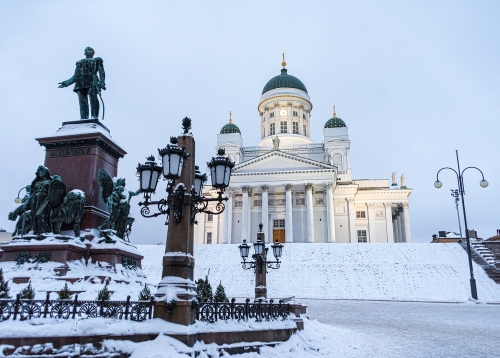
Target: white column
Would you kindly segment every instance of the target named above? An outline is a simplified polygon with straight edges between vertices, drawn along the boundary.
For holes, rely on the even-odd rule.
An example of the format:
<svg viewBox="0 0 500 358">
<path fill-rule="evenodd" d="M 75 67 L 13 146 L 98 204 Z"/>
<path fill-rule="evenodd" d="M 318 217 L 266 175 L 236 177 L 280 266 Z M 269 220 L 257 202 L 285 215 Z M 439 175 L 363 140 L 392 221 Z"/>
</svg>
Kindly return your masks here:
<svg viewBox="0 0 500 358">
<path fill-rule="evenodd" d="M 412 241 L 411 238 L 410 220 L 409 215 L 409 203 L 407 202 L 403 202 L 404 225 L 405 235 L 405 242 L 409 243 Z"/>
<path fill-rule="evenodd" d="M 313 184 L 309 183 L 308 182 L 305 186 L 306 191 L 306 195 L 307 227 L 307 242 L 312 243 L 314 242 L 314 228 L 313 205 Z"/>
<path fill-rule="evenodd" d="M 394 242 L 397 242 L 398 239 L 397 234 L 398 236 L 397 224 L 397 220 L 394 218 L 392 221 L 393 230 L 394 236 Z"/>
<path fill-rule="evenodd" d="M 287 133 L 293 133 L 293 127 L 292 110 L 292 103 L 288 102 L 290 103 L 287 103 L 288 116 L 287 121 Z"/>
<path fill-rule="evenodd" d="M 232 243 L 232 228 L 233 208 L 233 202 L 234 190 L 229 190 L 229 198 L 227 202 L 227 206 L 226 209 L 228 213 L 228 239 L 227 243 L 230 244 Z"/>
<path fill-rule="evenodd" d="M 286 197 L 286 207 L 285 230 L 285 242 L 290 243 L 294 242 L 293 241 L 293 227 L 292 204 L 292 184 L 287 184 L 285 185 Z"/>
<path fill-rule="evenodd" d="M 272 242 L 272 238 L 269 235 L 269 226 L 268 205 L 268 194 L 269 186 L 267 185 L 263 185 L 261 186 L 262 192 L 262 216 L 261 221 L 263 225 L 263 231 L 265 235 L 265 238 L 266 242 Z"/>
<path fill-rule="evenodd" d="M 327 201 L 327 221 L 328 233 L 327 242 L 331 243 L 336 242 L 335 229 L 334 211 L 333 189 L 333 183 L 327 183 L 326 185 Z"/>
<path fill-rule="evenodd" d="M 384 202 L 385 212 L 386 224 L 387 238 L 387 242 L 390 243 L 394 243 L 393 223 L 392 220 L 392 203 L 388 202 L 386 202 L 385 204 Z"/>
<path fill-rule="evenodd" d="M 354 202 L 354 198 L 347 198 L 348 204 L 348 210 L 349 230 L 350 242 L 353 243 L 357 243 L 357 236 L 355 222 L 356 213 L 355 212 Z"/>
<path fill-rule="evenodd" d="M 248 226 L 247 224 L 248 237 L 251 242 L 252 240 L 252 239 L 256 240 L 256 237 L 252 238 L 251 233 L 252 224 L 251 217 L 251 211 L 252 205 L 251 200 L 252 194 L 252 190 L 253 189 L 249 188 L 248 193 L 248 205 L 247 220 Z M 253 227 L 257 229 L 258 229 L 258 224 Z"/>
<path fill-rule="evenodd" d="M 222 214 L 222 237 L 220 243 L 223 244 L 227 244 L 228 242 L 228 228 L 229 230 L 228 223 L 228 206 L 229 200 L 225 202 L 225 209 Z M 227 197 L 227 193 L 223 196 Z"/>
<path fill-rule="evenodd" d="M 400 214 L 399 212 L 396 219 L 398 235 L 398 241 L 396 242 L 403 242 L 403 238 L 402 223 L 402 219 Z"/>
<path fill-rule="evenodd" d="M 242 189 L 243 193 L 242 204 L 242 222 L 241 220 L 242 226 L 241 228 L 242 232 L 241 237 L 242 241 L 246 240 L 246 242 L 249 242 L 249 233 L 248 235 L 249 225 L 248 221 L 249 215 L 249 201 L 248 192 L 250 188 L 249 186 L 243 186 Z"/>
<path fill-rule="evenodd" d="M 375 208 L 374 210 L 375 204 L 373 203 L 367 203 L 368 213 L 369 236 L 369 241 L 367 242 L 375 243 L 376 241 L 375 219 Z"/>
<path fill-rule="evenodd" d="M 198 213 L 198 243 L 201 244 L 205 244 L 205 226 L 206 214 L 202 212 Z"/>
<path fill-rule="evenodd" d="M 212 231 L 213 229 L 212 238 L 212 243 L 215 244 L 220 243 L 219 229 L 219 225 L 220 215 L 213 215 L 213 224 Z"/>
</svg>

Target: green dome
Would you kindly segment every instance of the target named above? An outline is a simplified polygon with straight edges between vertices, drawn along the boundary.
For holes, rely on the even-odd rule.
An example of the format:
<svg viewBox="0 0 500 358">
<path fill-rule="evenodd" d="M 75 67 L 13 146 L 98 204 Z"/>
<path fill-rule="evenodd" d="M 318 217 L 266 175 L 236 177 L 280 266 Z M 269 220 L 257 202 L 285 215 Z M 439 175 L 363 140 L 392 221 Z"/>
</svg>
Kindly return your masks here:
<svg viewBox="0 0 500 358">
<path fill-rule="evenodd" d="M 240 133 L 241 135 L 240 129 L 234 124 L 230 122 L 230 123 L 227 124 L 223 126 L 220 132 L 220 134 L 235 133 Z"/>
<path fill-rule="evenodd" d="M 330 118 L 325 124 L 324 128 L 345 127 L 346 127 L 346 125 L 344 121 L 342 119 L 335 116 L 335 117 Z"/>
<path fill-rule="evenodd" d="M 262 94 L 271 90 L 278 88 L 295 88 L 303 91 L 307 93 L 307 90 L 304 84 L 297 78 L 291 75 L 287 75 L 287 69 L 283 68 L 281 71 L 281 74 L 270 79 L 264 87 Z"/>
</svg>

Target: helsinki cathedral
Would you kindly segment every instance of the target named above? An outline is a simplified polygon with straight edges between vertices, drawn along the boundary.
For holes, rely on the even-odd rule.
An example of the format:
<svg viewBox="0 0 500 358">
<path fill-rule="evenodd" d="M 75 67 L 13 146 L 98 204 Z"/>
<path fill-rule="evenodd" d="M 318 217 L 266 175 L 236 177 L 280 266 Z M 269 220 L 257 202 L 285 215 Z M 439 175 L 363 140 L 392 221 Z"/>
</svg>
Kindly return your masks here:
<svg viewBox="0 0 500 358">
<path fill-rule="evenodd" d="M 311 139 L 311 111 L 313 106 L 306 87 L 300 79 L 289 74 L 283 57 L 281 73 L 268 81 L 263 88 L 258 106 L 261 141 L 255 146 L 244 147 L 242 134 L 230 116 L 229 123 L 225 124 L 217 135 L 217 148 L 224 148 L 226 153 L 236 164 L 232 172 L 230 186 L 225 192 L 228 198 L 225 211 L 220 215 L 200 213 L 195 230 L 195 244 L 222 244 L 255 241 L 261 222 L 267 243 L 278 240 L 283 243 L 396 243 L 411 242 L 411 236 L 408 198 L 413 190 L 407 188 L 403 175 L 401 185 L 396 184 L 394 172 L 391 185 L 388 179 L 357 179 L 353 177 L 350 160 L 350 143 L 347 124 L 334 113 L 332 118 L 325 120 L 322 143 L 313 143 Z M 204 190 L 204 197 L 216 196 L 215 192 Z"/>
</svg>

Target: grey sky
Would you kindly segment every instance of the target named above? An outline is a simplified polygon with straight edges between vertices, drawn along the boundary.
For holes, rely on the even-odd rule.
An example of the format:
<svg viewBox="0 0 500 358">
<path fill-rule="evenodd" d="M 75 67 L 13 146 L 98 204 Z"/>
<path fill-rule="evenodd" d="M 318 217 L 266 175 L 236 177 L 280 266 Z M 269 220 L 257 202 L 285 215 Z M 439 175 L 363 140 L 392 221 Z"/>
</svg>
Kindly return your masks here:
<svg viewBox="0 0 500 358">
<path fill-rule="evenodd" d="M 500 3 L 493 1 L 423 1 L 417 2 L 387 1 L 314 1 L 213 2 L 113 1 L 1 1 L 0 6 L 0 105 L 1 117 L 0 166 L 0 226 L 11 231 L 15 223 L 7 220 L 7 213 L 16 207 L 13 200 L 20 188 L 32 181 L 37 166 L 43 163 L 44 151 L 33 138 L 54 133 L 63 121 L 79 119 L 77 97 L 70 88 L 58 89 L 56 84 L 70 77 L 86 46 L 91 46 L 104 61 L 107 89 L 103 95 L 106 106 L 105 125 L 111 129 L 112 137 L 130 153 L 119 163 L 119 175 L 127 178 L 127 187 L 136 188 L 135 166 L 181 131 L 180 122 L 185 115 L 192 117 L 197 149 L 197 162 L 203 168 L 214 152 L 216 134 L 227 121 L 230 109 L 248 147 L 259 142 L 259 118 L 257 107 L 263 86 L 272 77 L 279 74 L 282 50 L 286 53 L 287 69 L 307 86 L 314 108 L 311 121 L 312 140 L 321 143 L 323 124 L 331 117 L 333 104 L 337 105 L 337 114 L 348 124 L 351 142 L 351 162 L 354 178 L 389 178 L 392 171 L 405 174 L 407 185 L 414 190 L 410 198 L 411 225 L 414 242 L 426 242 L 439 230 L 458 231 L 455 208 L 449 190 L 457 187 L 453 172 L 443 173 L 441 190 L 434 189 L 435 173 L 443 166 L 456 166 L 454 149 L 459 149 L 462 166 L 476 166 L 483 170 L 490 185 L 486 190 L 479 187 L 480 175 L 470 170 L 465 176 L 468 222 L 481 236 L 490 237 L 499 229 L 498 141 L 500 110 L 500 52 L 498 44 Z M 134 197 L 133 213 L 137 220 L 134 225 L 133 242 L 152 243 L 164 241 L 166 230 L 162 219 L 141 219 Z M 162 182 L 156 196 L 164 193 Z"/>
</svg>

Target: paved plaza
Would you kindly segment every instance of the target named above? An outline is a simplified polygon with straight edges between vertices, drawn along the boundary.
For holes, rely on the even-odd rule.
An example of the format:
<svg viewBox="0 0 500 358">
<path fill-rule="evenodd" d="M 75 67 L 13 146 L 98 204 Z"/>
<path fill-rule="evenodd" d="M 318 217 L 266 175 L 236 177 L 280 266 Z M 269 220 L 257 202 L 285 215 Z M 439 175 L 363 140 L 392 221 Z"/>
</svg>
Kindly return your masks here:
<svg viewBox="0 0 500 358">
<path fill-rule="evenodd" d="M 313 300 L 301 300 L 302 303 L 308 305 L 307 311 L 310 318 L 339 329 L 344 340 L 334 339 L 334 344 L 339 344 L 339 350 L 353 357 L 500 357 L 500 305 L 475 304 L 471 303 L 461 304 L 361 301 Z M 352 339 L 346 339 L 349 335 Z"/>
</svg>

